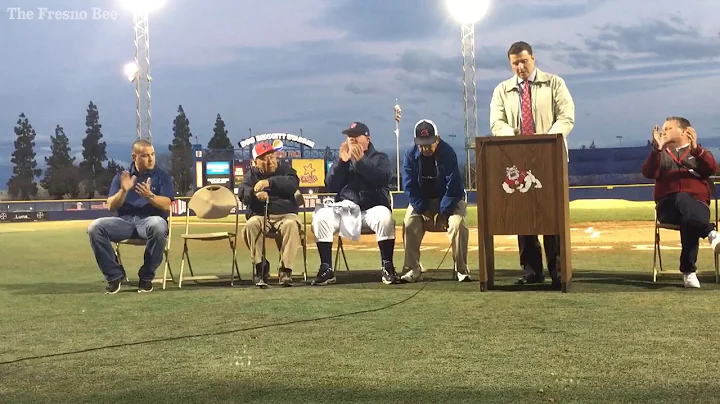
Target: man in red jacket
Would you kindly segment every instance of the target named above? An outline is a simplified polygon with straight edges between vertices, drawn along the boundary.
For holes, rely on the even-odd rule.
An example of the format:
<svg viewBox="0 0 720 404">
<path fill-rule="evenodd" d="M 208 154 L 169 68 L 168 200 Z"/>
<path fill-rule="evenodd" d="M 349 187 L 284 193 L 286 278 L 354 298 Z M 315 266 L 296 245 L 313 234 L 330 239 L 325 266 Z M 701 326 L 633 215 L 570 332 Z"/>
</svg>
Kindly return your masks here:
<svg viewBox="0 0 720 404">
<path fill-rule="evenodd" d="M 707 238 L 715 254 L 720 253 L 720 238 L 710 219 L 710 188 L 708 182 L 709 177 L 717 171 L 717 162 L 710 152 L 698 145 L 696 133 L 687 119 L 680 117 L 668 117 L 661 130 L 655 125 L 653 132 L 653 148 L 642 167 L 642 173 L 646 178 L 655 180 L 654 195 L 658 220 L 662 223 L 679 225 L 682 248 L 680 258 L 680 270 L 683 274 L 684 286 L 690 288 L 699 288 L 700 284 L 696 275 L 696 264 L 700 238 Z"/>
</svg>

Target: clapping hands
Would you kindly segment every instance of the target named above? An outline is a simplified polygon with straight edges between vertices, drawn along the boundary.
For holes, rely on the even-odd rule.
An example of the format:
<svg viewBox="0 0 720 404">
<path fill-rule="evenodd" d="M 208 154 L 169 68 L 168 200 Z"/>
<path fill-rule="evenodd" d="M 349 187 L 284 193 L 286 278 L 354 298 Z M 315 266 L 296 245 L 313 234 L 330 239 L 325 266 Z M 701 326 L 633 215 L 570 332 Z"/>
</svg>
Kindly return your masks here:
<svg viewBox="0 0 720 404">
<path fill-rule="evenodd" d="M 349 149 L 351 157 L 355 162 L 359 161 L 364 155 L 364 151 L 362 146 L 359 144 L 354 143 L 349 145 Z"/>
<path fill-rule="evenodd" d="M 349 146 L 347 142 L 343 142 L 340 147 L 339 152 L 339 156 L 340 160 L 344 162 L 348 162 L 350 160 L 351 156 Z"/>
<path fill-rule="evenodd" d="M 146 198 L 150 197 L 153 194 L 151 188 L 151 180 L 149 177 L 145 182 L 141 182 L 136 184 L 135 187 L 135 191 L 140 195 Z"/>
<path fill-rule="evenodd" d="M 687 137 L 690 144 L 690 149 L 694 151 L 697 147 L 697 138 L 696 131 L 691 127 L 687 127 L 686 132 Z"/>
<path fill-rule="evenodd" d="M 663 135 L 660 131 L 658 125 L 655 125 L 652 134 L 653 142 L 654 146 L 657 150 L 661 150 L 664 148 L 665 144 L 665 139 Z"/>
<path fill-rule="evenodd" d="M 364 152 L 363 147 L 359 144 L 352 142 L 345 141 L 341 144 L 339 152 L 339 157 L 341 161 L 346 162 L 352 159 L 352 160 L 357 162 L 359 160 L 364 156 Z"/>
<path fill-rule="evenodd" d="M 125 192 L 129 191 L 135 186 L 136 176 L 131 177 L 128 171 L 124 171 L 121 173 L 120 180 L 120 185 L 121 189 Z"/>
</svg>

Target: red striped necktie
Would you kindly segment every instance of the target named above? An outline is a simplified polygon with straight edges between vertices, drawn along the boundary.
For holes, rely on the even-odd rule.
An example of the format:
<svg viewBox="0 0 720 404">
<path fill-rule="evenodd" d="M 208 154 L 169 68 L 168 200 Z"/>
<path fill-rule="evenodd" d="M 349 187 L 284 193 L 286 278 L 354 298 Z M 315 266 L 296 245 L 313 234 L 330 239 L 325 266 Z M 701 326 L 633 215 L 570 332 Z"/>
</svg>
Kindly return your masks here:
<svg viewBox="0 0 720 404">
<path fill-rule="evenodd" d="M 521 133 L 524 135 L 532 135 L 535 131 L 533 121 L 530 87 L 529 82 L 526 80 L 521 83 L 522 90 L 521 107 Z"/>
</svg>

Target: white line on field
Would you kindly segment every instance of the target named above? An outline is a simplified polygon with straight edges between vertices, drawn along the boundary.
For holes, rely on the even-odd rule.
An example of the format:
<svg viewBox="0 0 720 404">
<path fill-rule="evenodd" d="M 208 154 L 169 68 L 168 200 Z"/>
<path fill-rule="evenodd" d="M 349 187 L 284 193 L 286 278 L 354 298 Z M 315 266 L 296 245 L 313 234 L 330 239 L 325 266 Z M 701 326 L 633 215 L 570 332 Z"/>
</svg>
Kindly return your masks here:
<svg viewBox="0 0 720 404">
<path fill-rule="evenodd" d="M 37 230 L 35 229 L 28 229 L 14 228 L 11 228 L 7 229 L 0 229 L 0 233 L 4 233 L 21 232 L 33 232 Z"/>
</svg>

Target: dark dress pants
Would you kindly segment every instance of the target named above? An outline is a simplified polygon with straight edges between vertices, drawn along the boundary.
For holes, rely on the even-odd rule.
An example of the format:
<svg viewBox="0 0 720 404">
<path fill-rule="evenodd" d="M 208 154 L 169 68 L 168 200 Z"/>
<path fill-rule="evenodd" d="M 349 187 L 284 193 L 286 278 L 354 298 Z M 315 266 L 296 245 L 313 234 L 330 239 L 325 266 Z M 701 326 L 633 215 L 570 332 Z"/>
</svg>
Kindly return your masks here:
<svg viewBox="0 0 720 404">
<path fill-rule="evenodd" d="M 708 206 L 687 193 L 674 193 L 657 202 L 656 206 L 657 218 L 660 223 L 680 226 L 680 236 L 682 248 L 680 256 L 680 271 L 684 273 L 695 272 L 700 238 L 706 238 L 711 231 L 714 230 L 714 225 L 710 223 L 710 210 Z"/>
<path fill-rule="evenodd" d="M 525 272 L 526 277 L 532 275 L 540 278 L 543 274 L 543 260 L 541 246 L 537 235 L 520 235 L 518 238 L 518 245 L 520 253 L 520 263 Z M 555 279 L 559 277 L 560 272 L 559 241 L 559 236 L 555 235 L 543 235 L 543 241 L 546 258 L 548 262 L 548 268 L 551 278 Z"/>
</svg>

